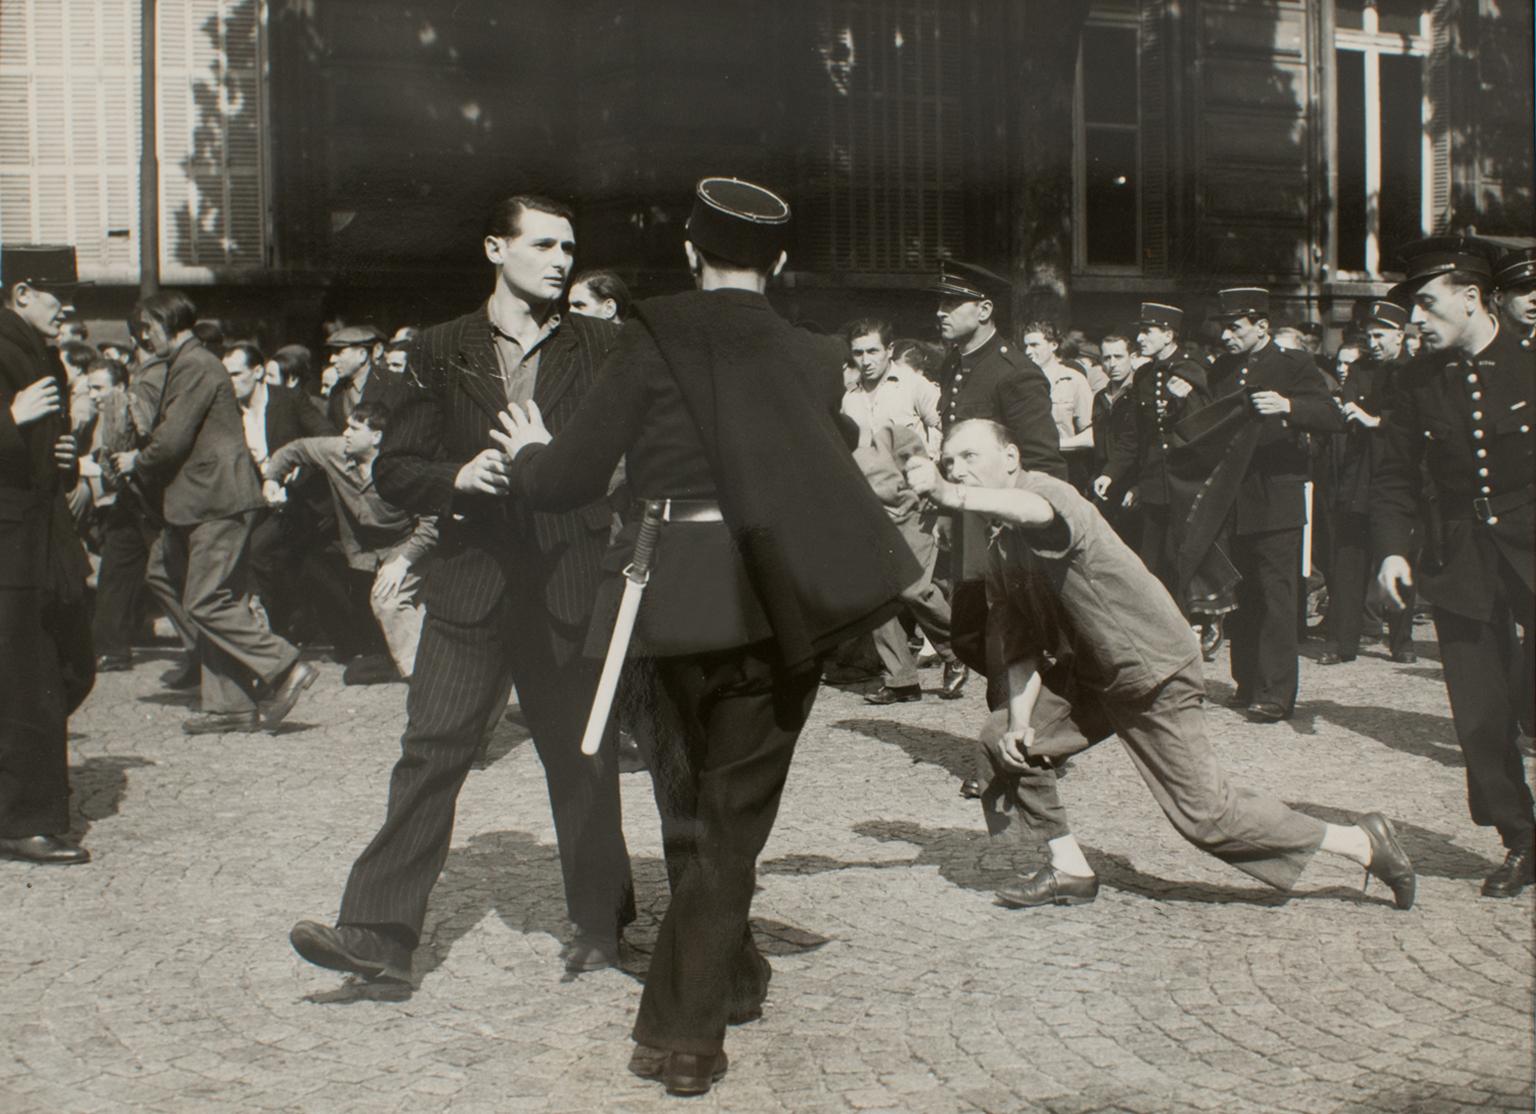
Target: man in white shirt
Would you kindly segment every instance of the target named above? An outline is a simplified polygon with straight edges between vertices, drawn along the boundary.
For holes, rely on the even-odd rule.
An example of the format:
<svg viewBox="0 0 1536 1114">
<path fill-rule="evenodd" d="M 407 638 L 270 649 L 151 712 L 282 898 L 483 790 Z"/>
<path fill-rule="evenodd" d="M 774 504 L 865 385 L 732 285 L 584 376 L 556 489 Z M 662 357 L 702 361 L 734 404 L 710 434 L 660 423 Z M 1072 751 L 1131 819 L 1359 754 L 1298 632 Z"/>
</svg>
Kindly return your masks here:
<svg viewBox="0 0 1536 1114">
<path fill-rule="evenodd" d="M 1068 465 L 1069 479 L 1081 491 L 1086 491 L 1092 478 L 1093 462 L 1093 391 L 1082 371 L 1063 362 L 1059 355 L 1061 343 L 1059 331 L 1052 322 L 1036 321 L 1026 325 L 1023 331 L 1023 346 L 1027 355 L 1041 369 L 1050 385 L 1052 416 L 1057 429 L 1061 452 Z"/>
<path fill-rule="evenodd" d="M 890 426 L 913 430 L 929 448 L 937 448 L 940 434 L 939 400 L 941 391 L 936 383 L 893 361 L 893 331 L 889 322 L 867 318 L 852 322 L 845 331 L 850 347 L 850 359 L 857 374 L 855 382 L 846 390 L 841 410 L 859 426 L 861 446 L 873 444 L 875 431 Z"/>
</svg>

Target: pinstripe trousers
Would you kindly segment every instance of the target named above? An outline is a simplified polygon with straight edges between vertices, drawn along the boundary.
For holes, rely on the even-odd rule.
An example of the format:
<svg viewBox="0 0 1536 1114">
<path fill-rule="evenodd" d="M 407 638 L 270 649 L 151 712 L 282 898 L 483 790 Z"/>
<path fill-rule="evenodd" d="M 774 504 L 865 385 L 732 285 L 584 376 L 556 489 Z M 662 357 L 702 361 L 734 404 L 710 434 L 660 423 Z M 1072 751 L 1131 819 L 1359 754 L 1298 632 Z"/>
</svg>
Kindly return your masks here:
<svg viewBox="0 0 1536 1114">
<path fill-rule="evenodd" d="M 560 624 L 531 593 L 509 591 L 484 623 L 457 624 L 426 614 L 407 700 L 408 723 L 402 739 L 402 754 L 392 772 L 385 823 L 352 867 L 337 923 L 402 928 L 419 941 L 428 898 L 448 855 L 458 793 L 474 760 L 496 700 L 505 700 L 507 671 L 511 672 L 547 780 L 558 843 L 569 917 L 581 931 L 608 933 L 635 917 L 628 855 L 621 828 L 616 746 L 605 744 L 594 758 L 582 756 L 579 746 L 600 666 L 578 654 L 584 629 Z"/>
</svg>

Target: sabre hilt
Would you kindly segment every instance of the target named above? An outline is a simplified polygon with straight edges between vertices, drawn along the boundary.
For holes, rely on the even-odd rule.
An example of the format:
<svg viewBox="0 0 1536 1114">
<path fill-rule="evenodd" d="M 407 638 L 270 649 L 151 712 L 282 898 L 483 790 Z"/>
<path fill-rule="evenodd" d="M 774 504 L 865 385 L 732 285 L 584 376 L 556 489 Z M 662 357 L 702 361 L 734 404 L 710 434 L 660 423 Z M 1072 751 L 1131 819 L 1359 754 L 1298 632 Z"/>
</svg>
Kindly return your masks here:
<svg viewBox="0 0 1536 1114">
<path fill-rule="evenodd" d="M 645 505 L 645 509 L 629 564 L 624 569 L 622 575 L 633 582 L 643 584 L 648 581 L 661 525 L 665 518 L 668 500 L 648 500 Z"/>
</svg>

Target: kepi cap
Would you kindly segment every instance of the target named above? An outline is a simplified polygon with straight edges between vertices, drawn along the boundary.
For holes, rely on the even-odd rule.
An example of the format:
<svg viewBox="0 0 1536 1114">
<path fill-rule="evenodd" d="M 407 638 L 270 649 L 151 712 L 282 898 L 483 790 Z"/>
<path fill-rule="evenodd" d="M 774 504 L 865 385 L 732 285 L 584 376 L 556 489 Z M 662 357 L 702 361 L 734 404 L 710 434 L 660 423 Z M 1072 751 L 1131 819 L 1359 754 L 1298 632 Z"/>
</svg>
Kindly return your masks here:
<svg viewBox="0 0 1536 1114">
<path fill-rule="evenodd" d="M 1184 311 L 1177 307 L 1162 303 L 1143 302 L 1140 306 L 1140 315 L 1136 323 L 1140 325 L 1151 325 L 1174 331 L 1182 330 Z"/>
<path fill-rule="evenodd" d="M 1398 255 L 1406 275 L 1405 282 L 1399 285 L 1410 294 L 1426 281 L 1439 275 L 1459 271 L 1490 279 L 1493 277 L 1493 262 L 1500 249 L 1489 242 L 1466 236 L 1434 236 L 1415 241 L 1399 249 Z"/>
<path fill-rule="evenodd" d="M 939 276 L 934 284 L 927 288 L 932 293 L 969 300 L 990 300 L 998 304 L 1006 301 L 1012 289 L 1011 284 L 1007 279 L 979 265 L 946 258 L 941 260 Z"/>
<path fill-rule="evenodd" d="M 1355 303 L 1354 320 L 1357 325 L 1364 327 L 1373 324 L 1382 324 L 1395 329 L 1404 329 L 1408 323 L 1409 311 L 1402 305 L 1390 299 L 1366 299 Z"/>
<path fill-rule="evenodd" d="M 1494 281 L 1497 288 L 1506 290 L 1536 281 L 1536 248 L 1527 247 L 1508 252 L 1497 260 L 1494 265 Z"/>
<path fill-rule="evenodd" d="M 1270 314 L 1270 295 L 1268 289 L 1257 287 L 1237 287 L 1224 289 L 1218 292 L 1218 308 L 1215 316 L 1223 321 L 1246 316 L 1254 319 L 1261 318 L 1268 318 Z"/>
<path fill-rule="evenodd" d="M 78 280 L 76 249 L 73 245 L 0 244 L 0 286 L 7 290 L 19 283 L 50 292 L 71 293 L 79 287 L 92 285 Z"/>
<path fill-rule="evenodd" d="M 786 247 L 791 213 L 787 202 L 771 190 L 747 181 L 728 177 L 707 177 L 698 182 L 692 209 L 685 228 L 686 237 L 698 248 L 731 263 L 753 268 L 769 267 Z"/>
<path fill-rule="evenodd" d="M 370 346 L 385 339 L 384 335 L 372 324 L 345 326 L 326 337 L 325 348 L 341 348 L 353 346 Z"/>
</svg>

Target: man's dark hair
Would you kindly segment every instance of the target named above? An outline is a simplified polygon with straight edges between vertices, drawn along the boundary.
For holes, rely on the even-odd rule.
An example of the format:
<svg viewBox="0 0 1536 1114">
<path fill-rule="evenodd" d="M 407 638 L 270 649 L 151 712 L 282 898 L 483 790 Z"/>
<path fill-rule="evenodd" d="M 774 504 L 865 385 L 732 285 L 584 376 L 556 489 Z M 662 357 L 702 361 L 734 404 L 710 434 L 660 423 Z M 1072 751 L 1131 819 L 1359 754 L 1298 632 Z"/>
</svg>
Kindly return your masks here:
<svg viewBox="0 0 1536 1114">
<path fill-rule="evenodd" d="M 570 206 L 543 196 L 528 194 L 515 194 L 501 201 L 493 208 L 486 222 L 485 235 L 489 237 L 514 238 L 519 235 L 522 214 L 527 211 L 535 211 L 574 222 L 574 213 Z"/>
<path fill-rule="evenodd" d="M 898 361 L 903 363 L 929 378 L 935 377 L 942 365 L 944 358 L 944 350 L 942 346 L 929 342 L 911 338 L 904 338 L 895 341 L 893 345 L 893 361 Z"/>
<path fill-rule="evenodd" d="M 1126 345 L 1128 352 L 1132 350 L 1132 345 L 1130 339 L 1123 335 L 1116 333 L 1110 333 L 1101 338 L 1099 344 L 1099 349 L 1102 361 L 1102 354 L 1104 347 L 1111 343 L 1123 343 Z"/>
<path fill-rule="evenodd" d="M 195 323 L 193 327 L 194 334 L 203 345 L 215 355 L 220 357 L 224 354 L 226 342 L 225 333 L 222 326 L 219 322 L 211 320 L 200 320 Z"/>
<path fill-rule="evenodd" d="M 282 381 L 285 386 L 292 381 L 302 386 L 311 382 L 314 377 L 313 357 L 309 349 L 303 345 L 293 344 L 280 347 L 271 357 L 272 361 L 277 364 Z"/>
<path fill-rule="evenodd" d="M 236 341 L 228 346 L 224 354 L 239 353 L 245 358 L 246 366 L 254 370 L 259 370 L 263 367 L 265 360 L 259 349 L 254 343 L 247 341 Z"/>
<path fill-rule="evenodd" d="M 350 418 L 376 432 L 382 433 L 387 427 L 390 415 L 390 407 L 386 402 L 371 400 L 363 400 L 353 409 Z"/>
<path fill-rule="evenodd" d="M 83 370 L 86 375 L 99 371 L 104 371 L 110 374 L 113 385 L 122 385 L 126 380 L 127 371 L 125 367 L 120 361 L 98 355 L 90 359 Z"/>
<path fill-rule="evenodd" d="M 1055 323 L 1043 320 L 1036 320 L 1027 323 L 1018 334 L 1022 338 L 1033 332 L 1041 333 L 1047 343 L 1060 345 L 1061 341 L 1061 335 Z"/>
<path fill-rule="evenodd" d="M 72 367 L 83 368 L 87 363 L 98 355 L 96 349 L 85 343 L 71 340 L 60 347 L 60 357 Z"/>
<path fill-rule="evenodd" d="M 592 269 L 577 274 L 570 284 L 571 289 L 580 284 L 585 284 L 597 300 L 613 299 L 616 308 L 615 320 L 622 321 L 626 318 L 633 299 L 628 287 L 617 274 L 610 270 L 602 269 Z"/>
<path fill-rule="evenodd" d="M 1473 286 L 1477 289 L 1483 306 L 1487 306 L 1493 287 L 1492 280 L 1490 276 L 1463 270 L 1454 270 L 1446 274 L 1451 285 L 1459 287 Z"/>
<path fill-rule="evenodd" d="M 843 330 L 845 338 L 850 346 L 856 338 L 876 334 L 882 346 L 891 346 L 893 330 L 889 322 L 880 318 L 866 317 L 849 322 Z"/>
<path fill-rule="evenodd" d="M 194 303 L 182 292 L 175 290 L 163 290 L 143 297 L 135 305 L 129 317 L 130 331 L 137 335 L 139 326 L 148 321 L 156 322 L 165 332 L 169 339 L 185 331 L 192 330 L 197 322 L 197 312 Z"/>
</svg>

